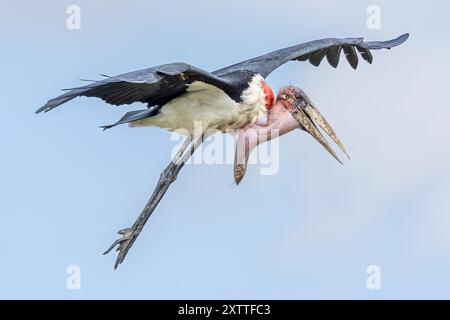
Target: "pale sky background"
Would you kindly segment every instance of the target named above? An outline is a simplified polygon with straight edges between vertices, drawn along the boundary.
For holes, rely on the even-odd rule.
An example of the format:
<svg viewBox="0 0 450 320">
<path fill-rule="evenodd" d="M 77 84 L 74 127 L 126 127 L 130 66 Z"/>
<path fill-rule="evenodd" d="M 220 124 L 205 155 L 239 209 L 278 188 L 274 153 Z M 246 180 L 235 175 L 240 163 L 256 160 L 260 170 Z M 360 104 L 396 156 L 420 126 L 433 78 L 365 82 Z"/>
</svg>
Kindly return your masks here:
<svg viewBox="0 0 450 320">
<path fill-rule="evenodd" d="M 450 298 L 450 107 L 448 101 L 449 60 L 448 21 L 450 6 L 446 1 L 229 1 L 0 1 L 2 124 L 0 128 L 0 219 L 2 247 L 0 270 L 0 298 L 41 298 L 76 299 L 80 298 L 195 299 L 235 298 L 256 299 L 345 298 L 377 299 L 384 298 Z M 375 51 L 373 66 L 361 62 L 356 73 L 345 62 L 336 70 L 324 63 L 318 69 L 306 63 L 288 63 L 267 78 L 273 89 L 291 83 L 304 89 L 335 128 L 353 158 L 340 167 L 312 138 L 299 131 L 280 138 L 280 171 L 274 176 L 261 176 L 258 165 L 251 166 L 241 186 L 232 185 L 232 165 L 192 165 L 184 168 L 119 269 L 113 272 L 114 255 L 100 255 L 117 238 L 116 231 L 132 224 L 153 189 L 161 170 L 167 165 L 173 144 L 168 132 L 155 128 L 133 129 L 123 126 L 103 133 L 97 126 L 116 121 L 124 112 L 144 106 L 113 107 L 93 98 L 79 98 L 48 114 L 35 116 L 34 111 L 65 88 L 84 84 L 77 79 L 97 79 L 100 72 L 111 75 L 181 60 L 209 71 L 286 46 L 325 37 L 363 36 L 373 40 L 389 39 L 410 31 L 409 42 L 390 51 Z M 377 264 L 382 270 L 382 290 L 366 289 L 366 267 Z M 81 30 L 66 29 L 66 7 L 72 3 L 81 7 Z M 70 265 L 81 266 L 81 290 L 66 289 L 66 268 Z M 373 3 L 381 7 L 381 30 L 368 30 L 366 8 Z"/>
</svg>

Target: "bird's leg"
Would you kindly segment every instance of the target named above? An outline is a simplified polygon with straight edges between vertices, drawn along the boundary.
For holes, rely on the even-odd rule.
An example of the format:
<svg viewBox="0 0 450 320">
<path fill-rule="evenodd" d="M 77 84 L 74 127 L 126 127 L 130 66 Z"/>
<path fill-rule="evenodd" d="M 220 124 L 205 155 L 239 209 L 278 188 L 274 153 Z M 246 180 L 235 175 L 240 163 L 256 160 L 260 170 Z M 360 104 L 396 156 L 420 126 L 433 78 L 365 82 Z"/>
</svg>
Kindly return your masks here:
<svg viewBox="0 0 450 320">
<path fill-rule="evenodd" d="M 109 253 L 113 248 L 117 247 L 116 251 L 119 251 L 114 267 L 116 269 L 123 261 L 134 242 L 139 235 L 147 221 L 168 189 L 172 182 L 176 180 L 178 172 L 182 169 L 186 162 L 200 145 L 203 141 L 204 137 L 203 136 L 193 140 L 189 136 L 175 157 L 161 174 L 157 185 L 152 195 L 146 205 L 137 219 L 131 227 L 126 229 L 121 230 L 117 232 L 123 236 L 114 242 L 104 253 L 105 254 Z"/>
<path fill-rule="evenodd" d="M 188 137 L 183 143 L 181 147 L 179 149 L 175 155 L 172 160 L 172 162 L 176 162 L 175 163 L 179 161 L 184 153 L 185 153 L 189 146 L 193 141 L 191 137 Z"/>
</svg>

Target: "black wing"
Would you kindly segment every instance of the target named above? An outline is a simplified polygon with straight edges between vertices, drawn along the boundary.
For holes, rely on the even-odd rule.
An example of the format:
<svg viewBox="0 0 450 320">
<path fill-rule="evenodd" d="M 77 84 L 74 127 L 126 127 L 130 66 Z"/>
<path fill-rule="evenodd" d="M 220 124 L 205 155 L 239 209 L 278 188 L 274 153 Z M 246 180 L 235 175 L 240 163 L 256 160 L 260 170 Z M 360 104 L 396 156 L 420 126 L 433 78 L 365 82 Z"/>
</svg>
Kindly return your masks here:
<svg viewBox="0 0 450 320">
<path fill-rule="evenodd" d="M 315 66 L 318 66 L 326 55 L 329 64 L 336 68 L 338 65 L 341 52 L 343 50 L 347 60 L 352 67 L 356 70 L 358 63 L 358 58 L 356 50 L 360 53 L 363 59 L 369 63 L 372 63 L 372 55 L 370 50 L 387 49 L 400 45 L 408 39 L 409 34 L 405 34 L 395 39 L 387 41 L 379 41 L 365 42 L 363 38 L 331 38 L 313 41 L 282 49 L 218 70 L 212 73 L 218 76 L 223 76 L 244 70 L 260 74 L 265 78 L 274 70 L 286 62 L 295 60 L 300 61 L 308 61 Z"/>
<path fill-rule="evenodd" d="M 150 106 L 158 105 L 162 106 L 169 101 L 185 92 L 189 84 L 196 81 L 201 81 L 205 83 L 213 85 L 228 93 L 234 91 L 233 86 L 228 83 L 226 79 L 222 79 L 212 74 L 185 63 L 172 63 L 132 72 L 113 77 L 107 77 L 101 81 L 97 81 L 82 87 L 71 89 L 66 93 L 48 101 L 45 105 L 37 110 L 36 113 L 45 112 L 49 111 L 66 102 L 78 96 L 97 97 L 102 99 L 109 104 L 117 105 L 130 104 L 134 102 L 141 102 L 146 103 Z"/>
</svg>

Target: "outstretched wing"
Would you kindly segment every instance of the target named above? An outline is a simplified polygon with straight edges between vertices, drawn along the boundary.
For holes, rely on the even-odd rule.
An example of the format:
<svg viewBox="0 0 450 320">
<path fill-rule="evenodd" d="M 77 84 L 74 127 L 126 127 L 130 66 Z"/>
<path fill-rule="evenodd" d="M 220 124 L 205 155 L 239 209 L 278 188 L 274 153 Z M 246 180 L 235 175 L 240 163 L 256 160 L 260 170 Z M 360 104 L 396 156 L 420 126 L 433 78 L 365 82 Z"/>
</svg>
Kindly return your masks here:
<svg viewBox="0 0 450 320">
<path fill-rule="evenodd" d="M 356 51 L 360 53 L 363 59 L 369 63 L 372 63 L 372 55 L 370 50 L 387 49 L 400 45 L 408 39 L 409 34 L 405 34 L 397 38 L 386 41 L 377 41 L 365 42 L 363 38 L 332 38 L 317 40 L 282 49 L 218 70 L 212 73 L 218 76 L 222 76 L 245 70 L 260 74 L 265 78 L 274 70 L 283 64 L 289 61 L 308 61 L 315 66 L 318 66 L 326 55 L 329 64 L 336 68 L 338 66 L 341 52 L 343 50 L 347 60 L 352 67 L 356 70 L 358 63 L 358 57 Z"/>
<path fill-rule="evenodd" d="M 97 97 L 112 105 L 119 105 L 130 104 L 134 102 L 139 102 L 148 103 L 149 106 L 157 105 L 161 106 L 169 101 L 185 92 L 189 84 L 199 81 L 215 86 L 226 92 L 232 91 L 232 88 L 226 80 L 210 73 L 184 63 L 172 63 L 132 72 L 113 77 L 109 77 L 82 87 L 71 89 L 66 93 L 48 101 L 45 105 L 37 110 L 36 113 L 45 112 L 49 111 L 66 102 L 78 96 Z"/>
</svg>

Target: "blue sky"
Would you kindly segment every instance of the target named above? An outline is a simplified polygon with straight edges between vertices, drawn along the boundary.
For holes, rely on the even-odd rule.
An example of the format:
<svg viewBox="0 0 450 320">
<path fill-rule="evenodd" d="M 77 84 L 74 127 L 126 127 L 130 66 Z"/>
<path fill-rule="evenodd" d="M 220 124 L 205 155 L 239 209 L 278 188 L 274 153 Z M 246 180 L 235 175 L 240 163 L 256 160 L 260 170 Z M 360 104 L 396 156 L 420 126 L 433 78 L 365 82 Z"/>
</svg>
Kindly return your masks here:
<svg viewBox="0 0 450 320">
<path fill-rule="evenodd" d="M 3 250 L 0 269 L 0 298 L 132 298 L 143 299 L 254 298 L 287 299 L 310 298 L 450 298 L 450 150 L 449 108 L 447 87 L 449 70 L 446 16 L 450 8 L 445 1 L 426 2 L 388 1 L 214 1 L 78 1 L 32 1 L 1 1 L 0 20 L 2 75 L 2 125 L 0 129 L 0 219 Z M 374 52 L 374 65 L 361 64 L 356 72 L 344 63 L 336 70 L 325 64 L 317 68 L 305 63 L 288 63 L 266 79 L 274 89 L 290 83 L 303 88 L 337 130 L 352 158 L 340 167 L 314 140 L 299 131 L 280 138 L 280 169 L 277 175 L 260 176 L 258 165 L 251 165 L 241 186 L 232 185 L 232 165 L 189 165 L 182 171 L 119 269 L 113 272 L 114 255 L 101 256 L 101 252 L 116 238 L 116 231 L 131 224 L 147 200 L 174 146 L 170 133 L 155 128 L 133 129 L 123 126 L 103 133 L 97 126 L 114 122 L 126 111 L 143 107 L 138 104 L 122 108 L 109 106 L 96 99 L 80 98 L 48 114 L 36 116 L 34 111 L 63 88 L 80 85 L 79 79 L 96 79 L 100 73 L 112 75 L 169 62 L 184 61 L 210 71 L 282 47 L 324 37 L 362 36 L 375 40 L 392 38 L 409 31 L 412 36 L 406 44 L 391 51 Z M 366 289 L 366 267 L 378 264 L 382 273 L 382 290 Z M 66 29 L 66 8 L 73 3 L 81 7 L 81 30 Z M 381 30 L 368 30 L 366 7 L 374 4 L 381 8 Z M 81 290 L 68 290 L 66 267 L 77 264 L 81 270 Z"/>
</svg>

